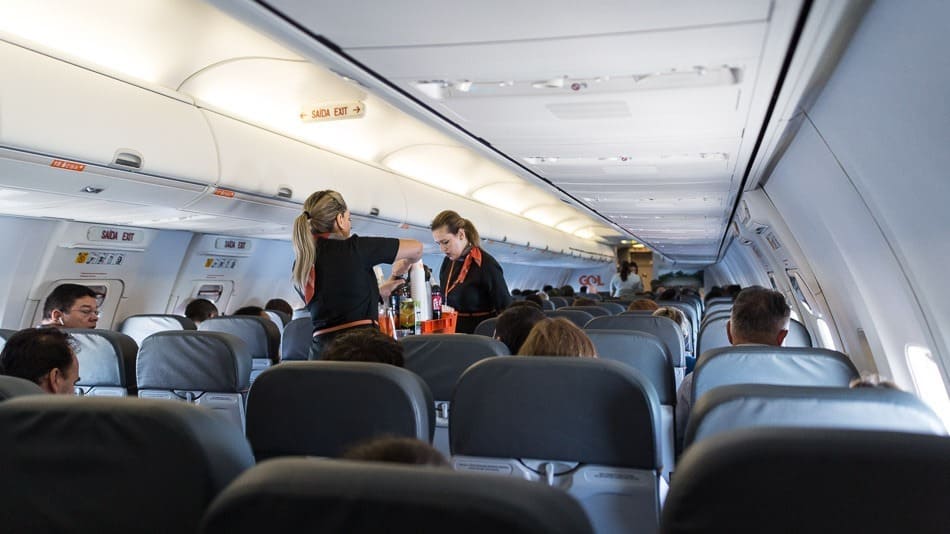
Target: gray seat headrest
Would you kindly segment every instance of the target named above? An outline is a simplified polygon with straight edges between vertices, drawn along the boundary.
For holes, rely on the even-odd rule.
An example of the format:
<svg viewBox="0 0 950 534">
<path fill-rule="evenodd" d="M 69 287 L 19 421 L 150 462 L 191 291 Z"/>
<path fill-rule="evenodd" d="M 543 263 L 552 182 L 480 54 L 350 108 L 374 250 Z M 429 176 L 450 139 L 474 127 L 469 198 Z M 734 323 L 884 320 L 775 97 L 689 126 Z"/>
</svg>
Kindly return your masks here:
<svg viewBox="0 0 950 534">
<path fill-rule="evenodd" d="M 944 533 L 950 523 L 946 503 L 950 490 L 950 438 L 932 435 L 858 430 L 779 428 L 756 428 L 726 433 L 695 443 L 681 458 L 662 512 L 661 532 L 666 534 L 710 532 L 787 532 L 882 533 L 887 532 Z"/>
<path fill-rule="evenodd" d="M 17 332 L 16 330 L 0 329 L 0 350 L 2 350 L 5 345 L 7 339 Z"/>
<path fill-rule="evenodd" d="M 482 321 L 477 325 L 473 333 L 479 335 L 491 338 L 493 338 L 497 323 L 497 318 L 493 317 Z"/>
<path fill-rule="evenodd" d="M 720 318 L 713 318 L 708 321 L 704 322 L 700 329 L 698 338 L 697 351 L 700 355 L 708 351 L 720 348 L 731 346 L 727 332 L 727 324 L 729 321 L 729 316 L 724 316 Z"/>
<path fill-rule="evenodd" d="M 435 400 L 444 401 L 450 400 L 458 379 L 467 368 L 484 358 L 509 354 L 509 348 L 501 341 L 474 334 L 435 334 L 431 335 L 405 337 L 399 341 L 404 349 L 405 367 L 419 376 L 426 382 Z"/>
<path fill-rule="evenodd" d="M 281 361 L 305 360 L 309 360 L 309 353 L 312 342 L 313 326 L 311 318 L 309 317 L 294 319 L 285 326 L 282 336 L 281 343 Z"/>
<path fill-rule="evenodd" d="M 5 504 L 0 512 L 4 532 L 59 532 L 66 531 L 107 532 L 197 532 L 203 513 L 217 493 L 254 462 L 250 450 L 239 429 L 206 410 L 183 403 L 132 398 L 74 397 L 61 395 L 27 396 L 0 403 L 0 472 L 4 473 L 0 485 L 0 500 Z"/>
<path fill-rule="evenodd" d="M 606 309 L 598 305 L 593 305 L 591 306 L 566 306 L 558 309 L 558 310 L 569 311 L 580 311 L 588 313 L 593 317 L 606 316 L 610 315 L 610 312 Z"/>
<path fill-rule="evenodd" d="M 233 335 L 216 332 L 194 331 L 167 331 L 154 334 L 145 340 L 139 353 L 136 370 L 139 389 L 188 390 L 222 393 L 235 393 L 247 391 L 249 385 L 252 360 L 243 341 Z"/>
<path fill-rule="evenodd" d="M 854 366 L 846 356 L 839 352 L 820 348 L 779 347 L 760 345 L 743 345 L 710 350 L 702 354 L 694 371 L 692 399 L 697 402 L 707 391 L 724 385 L 747 384 L 759 384 L 826 387 L 847 387 L 851 381 L 859 376 Z"/>
<path fill-rule="evenodd" d="M 136 390 L 136 363 L 138 347 L 132 338 L 124 334 L 107 330 L 93 329 L 62 329 L 73 337 L 77 346 L 76 356 L 79 363 L 80 379 L 77 386 L 101 386 L 126 388 L 129 393 L 134 395 Z"/>
<path fill-rule="evenodd" d="M 175 330 L 195 330 L 196 326 L 192 320 L 186 317 L 182 316 L 166 314 L 141 314 L 130 316 L 123 320 L 119 328 L 120 332 L 129 336 L 133 339 L 140 345 L 145 338 L 154 333 L 162 331 Z"/>
<path fill-rule="evenodd" d="M 659 403 L 654 388 L 636 371 L 618 362 L 591 358 L 511 356 L 490 358 L 475 364 L 461 376 L 453 397 L 450 427 L 450 447 L 453 455 L 556 460 L 620 467 L 656 469 L 660 464 L 658 443 Z"/>
<path fill-rule="evenodd" d="M 44 394 L 47 393 L 35 383 L 24 379 L 11 376 L 0 376 L 0 401 L 2 401 L 17 397 L 27 395 Z"/>
<path fill-rule="evenodd" d="M 380 363 L 322 361 L 286 362 L 267 369 L 256 380 L 248 396 L 246 434 L 258 459 L 289 455 L 303 455 L 337 457 L 351 444 L 384 434 L 411 437 L 431 442 L 434 426 L 433 400 L 428 388 L 420 377 L 404 369 Z"/>
<path fill-rule="evenodd" d="M 544 314 L 548 317 L 561 317 L 570 321 L 580 328 L 582 328 L 595 317 L 588 312 L 579 310 L 565 309 L 567 307 L 563 307 L 553 310 L 543 310 Z"/>
<path fill-rule="evenodd" d="M 203 531 L 208 534 L 255 534 L 263 532 L 343 532 L 354 534 L 389 532 L 480 534 L 488 532 L 528 534 L 589 534 L 592 529 L 581 506 L 565 492 L 539 484 L 505 477 L 495 477 L 416 466 L 302 458 L 285 458 L 268 461 L 244 473 L 210 506 Z"/>
<path fill-rule="evenodd" d="M 602 359 L 617 361 L 637 370 L 646 378 L 656 390 L 660 404 L 670 406 L 675 405 L 676 399 L 673 370 L 667 349 L 657 336 L 645 332 L 609 330 L 585 330 L 586 333 L 594 344 L 598 355 Z"/>
<path fill-rule="evenodd" d="M 790 319 L 788 329 L 788 333 L 783 343 L 783 346 L 792 347 L 811 347 L 813 346 L 811 337 L 806 328 L 801 322 L 794 319 Z"/>
<path fill-rule="evenodd" d="M 685 436 L 685 445 L 725 432 L 743 428 L 771 426 L 786 427 L 833 428 L 896 431 L 946 435 L 946 429 L 938 416 L 925 404 L 913 394 L 888 388 L 854 388 L 803 387 L 744 384 L 715 388 L 707 393 L 693 406 Z"/>
<path fill-rule="evenodd" d="M 602 302 L 598 306 L 605 309 L 612 315 L 617 315 L 625 311 L 626 307 L 618 303 L 614 302 Z"/>
<path fill-rule="evenodd" d="M 279 353 L 281 334 L 275 323 L 268 318 L 253 316 L 228 316 L 226 317 L 217 317 L 202 321 L 198 328 L 199 331 L 227 333 L 241 338 L 246 345 L 248 350 L 253 358 L 268 358 L 277 363 Z"/>
<path fill-rule="evenodd" d="M 646 332 L 657 336 L 667 347 L 673 359 L 672 364 L 676 367 L 685 367 L 685 351 L 683 331 L 677 323 L 668 317 L 655 317 L 651 315 L 622 314 L 617 316 L 599 317 L 586 324 L 585 329 L 611 330 L 632 330 Z"/>
</svg>

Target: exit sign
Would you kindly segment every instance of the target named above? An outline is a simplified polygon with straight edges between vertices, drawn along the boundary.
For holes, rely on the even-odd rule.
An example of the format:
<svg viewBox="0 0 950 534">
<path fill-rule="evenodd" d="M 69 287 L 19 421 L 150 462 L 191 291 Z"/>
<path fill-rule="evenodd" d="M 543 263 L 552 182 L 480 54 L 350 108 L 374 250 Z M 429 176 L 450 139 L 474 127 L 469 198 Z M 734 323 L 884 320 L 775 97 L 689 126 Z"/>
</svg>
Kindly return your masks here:
<svg viewBox="0 0 950 534">
<path fill-rule="evenodd" d="M 316 122 L 362 118 L 365 114 L 366 108 L 364 103 L 359 101 L 352 102 L 341 102 L 327 103 L 305 108 L 300 112 L 299 117 L 303 122 Z"/>
</svg>

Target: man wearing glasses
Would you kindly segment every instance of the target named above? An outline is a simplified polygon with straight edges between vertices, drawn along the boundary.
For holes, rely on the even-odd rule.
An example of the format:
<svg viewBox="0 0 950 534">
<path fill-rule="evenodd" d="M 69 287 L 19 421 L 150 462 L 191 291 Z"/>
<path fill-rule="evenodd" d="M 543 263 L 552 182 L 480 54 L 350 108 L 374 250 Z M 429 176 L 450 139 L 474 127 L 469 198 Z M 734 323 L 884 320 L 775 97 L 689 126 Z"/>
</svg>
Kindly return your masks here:
<svg viewBox="0 0 950 534">
<path fill-rule="evenodd" d="M 97 299 L 94 291 L 86 286 L 68 283 L 57 286 L 46 299 L 43 310 L 43 318 L 39 326 L 49 326 L 69 328 L 87 328 L 92 329 L 96 328 L 99 316 Z"/>
</svg>

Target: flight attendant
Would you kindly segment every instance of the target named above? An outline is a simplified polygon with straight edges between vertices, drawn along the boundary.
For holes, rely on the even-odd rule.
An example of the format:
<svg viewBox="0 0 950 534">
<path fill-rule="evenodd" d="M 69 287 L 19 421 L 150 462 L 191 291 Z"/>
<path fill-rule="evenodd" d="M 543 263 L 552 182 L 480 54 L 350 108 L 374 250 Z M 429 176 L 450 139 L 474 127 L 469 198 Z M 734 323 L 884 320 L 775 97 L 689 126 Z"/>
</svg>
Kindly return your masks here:
<svg viewBox="0 0 950 534">
<path fill-rule="evenodd" d="M 446 257 L 443 261 L 440 271 L 440 280 L 444 301 L 459 313 L 456 329 L 457 333 L 472 333 L 481 321 L 496 316 L 510 304 L 511 298 L 501 267 L 495 259 L 481 248 L 478 232 L 472 223 L 455 212 L 446 210 L 438 214 L 430 225 L 434 239 Z"/>
<path fill-rule="evenodd" d="M 403 282 L 396 279 L 407 271 L 411 263 L 420 260 L 422 253 L 422 244 L 418 240 L 351 236 L 351 215 L 343 198 L 338 192 L 327 190 L 313 193 L 305 202 L 302 213 L 295 219 L 292 240 L 295 257 L 293 280 L 297 290 L 307 304 L 313 323 L 313 339 L 309 359 L 319 359 L 323 351 L 335 337 L 345 332 L 360 328 L 377 328 L 380 290 L 389 291 Z M 373 267 L 382 263 L 394 264 L 391 280 L 378 287 Z"/>
</svg>

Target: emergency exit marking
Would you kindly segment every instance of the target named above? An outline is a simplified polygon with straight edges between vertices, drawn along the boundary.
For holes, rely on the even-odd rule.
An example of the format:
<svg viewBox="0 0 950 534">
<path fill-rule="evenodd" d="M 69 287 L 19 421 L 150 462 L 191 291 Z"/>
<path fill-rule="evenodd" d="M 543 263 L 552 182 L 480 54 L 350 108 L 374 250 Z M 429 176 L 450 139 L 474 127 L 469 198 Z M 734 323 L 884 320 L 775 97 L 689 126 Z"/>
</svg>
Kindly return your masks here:
<svg viewBox="0 0 950 534">
<path fill-rule="evenodd" d="M 90 241 L 103 241 L 127 244 L 134 244 L 141 243 L 144 239 L 144 232 L 120 228 L 93 226 L 87 230 L 87 239 Z"/>
<path fill-rule="evenodd" d="M 237 259 L 233 258 L 219 257 L 208 257 L 204 263 L 204 267 L 210 269 L 234 269 L 237 265 Z"/>
<path fill-rule="evenodd" d="M 86 251 L 82 251 L 76 254 L 75 264 L 94 265 L 113 265 L 117 266 L 122 265 L 124 258 L 124 253 L 102 251 L 102 252 L 97 251 L 93 252 Z"/>
<path fill-rule="evenodd" d="M 83 172 L 87 165 L 79 163 L 70 161 L 60 160 L 56 159 L 51 162 L 50 166 L 52 167 L 79 172 Z"/>
<path fill-rule="evenodd" d="M 365 115 L 365 103 L 358 101 L 354 102 L 339 102 L 323 104 L 303 109 L 298 117 L 304 122 L 314 122 L 338 120 L 360 118 Z"/>
</svg>

